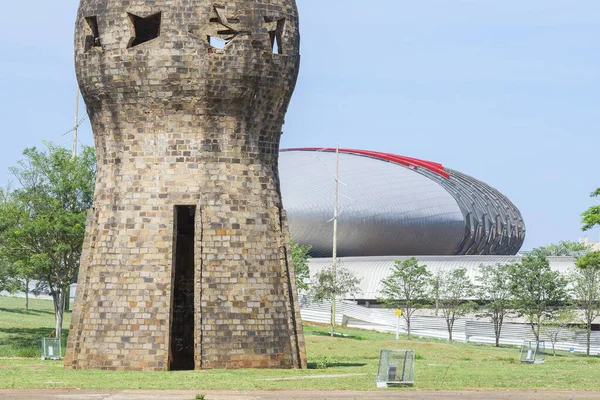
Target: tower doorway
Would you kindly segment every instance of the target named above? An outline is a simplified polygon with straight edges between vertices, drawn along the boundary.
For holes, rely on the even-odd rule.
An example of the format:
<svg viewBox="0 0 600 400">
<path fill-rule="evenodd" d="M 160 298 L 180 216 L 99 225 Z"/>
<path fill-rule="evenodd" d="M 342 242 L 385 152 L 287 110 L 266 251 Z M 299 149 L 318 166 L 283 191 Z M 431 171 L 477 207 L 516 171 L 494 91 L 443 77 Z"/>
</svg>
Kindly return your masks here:
<svg viewBox="0 0 600 400">
<path fill-rule="evenodd" d="M 195 366 L 194 351 L 194 299 L 195 277 L 194 253 L 195 243 L 195 226 L 196 206 L 175 206 L 175 240 L 174 247 L 175 251 L 174 262 L 174 275 L 172 292 L 172 307 L 170 345 L 170 370 L 194 370 Z"/>
</svg>

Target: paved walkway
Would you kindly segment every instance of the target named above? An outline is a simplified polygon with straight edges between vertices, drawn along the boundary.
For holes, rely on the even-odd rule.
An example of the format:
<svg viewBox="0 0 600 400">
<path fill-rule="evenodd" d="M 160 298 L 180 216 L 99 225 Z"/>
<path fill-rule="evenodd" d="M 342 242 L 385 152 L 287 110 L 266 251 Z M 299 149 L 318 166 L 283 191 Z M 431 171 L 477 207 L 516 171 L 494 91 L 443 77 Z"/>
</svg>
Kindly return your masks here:
<svg viewBox="0 0 600 400">
<path fill-rule="evenodd" d="M 197 394 L 204 393 L 206 400 L 348 400 L 385 400 L 389 399 L 400 400 L 417 399 L 454 400 L 515 400 L 519 399 L 534 400 L 595 400 L 600 399 L 600 392 L 528 392 L 520 391 L 472 392 L 432 392 L 405 390 L 387 390 L 368 392 L 336 391 L 261 391 L 251 392 L 187 390 L 183 391 L 171 391 L 97 390 L 0 390 L 0 400 L 7 400 L 170 400 L 194 400 Z"/>
</svg>

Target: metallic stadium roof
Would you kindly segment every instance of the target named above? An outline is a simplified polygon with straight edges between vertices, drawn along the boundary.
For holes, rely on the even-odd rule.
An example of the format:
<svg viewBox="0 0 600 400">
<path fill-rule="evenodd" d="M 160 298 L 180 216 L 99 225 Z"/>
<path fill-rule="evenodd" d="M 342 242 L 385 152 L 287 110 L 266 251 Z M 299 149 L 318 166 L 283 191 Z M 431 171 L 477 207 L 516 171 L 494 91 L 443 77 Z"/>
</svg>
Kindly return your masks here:
<svg viewBox="0 0 600 400">
<path fill-rule="evenodd" d="M 338 238 L 338 253 L 340 257 L 401 255 L 515 255 L 522 245 L 525 237 L 525 226 L 519 210 L 501 193 L 488 185 L 469 176 L 447 168 L 440 164 L 392 154 L 360 150 L 340 149 L 340 210 Z M 335 163 L 335 149 L 282 149 L 279 168 L 283 201 L 288 216 L 291 236 L 297 243 L 313 246 L 311 254 L 315 257 L 331 256 L 332 250 L 332 227 Z"/>
</svg>

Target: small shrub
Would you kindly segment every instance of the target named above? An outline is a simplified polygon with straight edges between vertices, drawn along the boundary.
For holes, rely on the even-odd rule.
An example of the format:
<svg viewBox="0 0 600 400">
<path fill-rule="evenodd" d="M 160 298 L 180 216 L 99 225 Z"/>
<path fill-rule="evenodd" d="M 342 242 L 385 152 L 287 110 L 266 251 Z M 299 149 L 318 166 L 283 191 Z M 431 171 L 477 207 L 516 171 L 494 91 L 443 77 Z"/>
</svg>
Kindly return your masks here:
<svg viewBox="0 0 600 400">
<path fill-rule="evenodd" d="M 317 369 L 326 369 L 330 367 L 337 366 L 335 365 L 339 363 L 339 360 L 335 358 L 331 358 L 326 356 L 316 362 L 315 367 Z"/>
<path fill-rule="evenodd" d="M 420 354 L 415 354 L 415 360 L 425 360 L 425 357 Z"/>
<path fill-rule="evenodd" d="M 329 358 L 327 357 L 322 358 L 324 359 L 319 360 L 316 364 L 316 369 L 326 369 L 329 367 L 330 363 Z"/>
<path fill-rule="evenodd" d="M 316 365 L 316 369 L 326 369 L 328 368 L 328 364 L 324 361 L 319 361 Z"/>
<path fill-rule="evenodd" d="M 488 360 L 491 361 L 507 361 L 513 363 L 518 361 L 516 358 L 512 357 L 497 357 L 493 359 Z"/>
<path fill-rule="evenodd" d="M 196 400 L 205 400 L 205 394 L 201 393 L 200 394 L 196 394 L 195 399 Z"/>
</svg>

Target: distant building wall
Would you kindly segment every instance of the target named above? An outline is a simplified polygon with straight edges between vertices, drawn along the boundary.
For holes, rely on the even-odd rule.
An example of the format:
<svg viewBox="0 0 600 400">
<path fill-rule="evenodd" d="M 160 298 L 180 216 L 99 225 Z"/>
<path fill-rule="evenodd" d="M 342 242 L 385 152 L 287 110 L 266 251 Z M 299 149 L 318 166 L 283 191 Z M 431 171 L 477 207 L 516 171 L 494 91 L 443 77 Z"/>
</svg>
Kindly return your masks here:
<svg viewBox="0 0 600 400">
<path fill-rule="evenodd" d="M 580 243 L 584 244 L 588 246 L 594 251 L 600 251 L 600 242 L 593 242 L 589 241 L 589 237 L 588 236 L 582 237 L 584 238 L 579 239 L 579 243 Z"/>
</svg>

